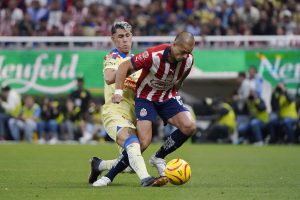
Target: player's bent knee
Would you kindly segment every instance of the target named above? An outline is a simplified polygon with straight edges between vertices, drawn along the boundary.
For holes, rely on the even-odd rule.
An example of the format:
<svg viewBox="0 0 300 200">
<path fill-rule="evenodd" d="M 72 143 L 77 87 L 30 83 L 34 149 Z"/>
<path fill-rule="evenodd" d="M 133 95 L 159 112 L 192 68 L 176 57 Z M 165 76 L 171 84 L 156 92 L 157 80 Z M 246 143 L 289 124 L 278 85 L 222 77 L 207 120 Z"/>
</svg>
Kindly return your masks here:
<svg viewBox="0 0 300 200">
<path fill-rule="evenodd" d="M 137 136 L 132 135 L 130 136 L 125 140 L 124 144 L 123 148 L 124 146 L 124 149 L 126 149 L 128 145 L 133 144 L 131 143 L 136 143 L 140 144 L 139 139 L 138 140 Z"/>
<path fill-rule="evenodd" d="M 187 121 L 185 122 L 184 122 L 181 128 L 181 131 L 185 134 L 189 136 L 193 135 L 196 131 L 197 127 L 195 122 L 193 121 Z"/>
</svg>

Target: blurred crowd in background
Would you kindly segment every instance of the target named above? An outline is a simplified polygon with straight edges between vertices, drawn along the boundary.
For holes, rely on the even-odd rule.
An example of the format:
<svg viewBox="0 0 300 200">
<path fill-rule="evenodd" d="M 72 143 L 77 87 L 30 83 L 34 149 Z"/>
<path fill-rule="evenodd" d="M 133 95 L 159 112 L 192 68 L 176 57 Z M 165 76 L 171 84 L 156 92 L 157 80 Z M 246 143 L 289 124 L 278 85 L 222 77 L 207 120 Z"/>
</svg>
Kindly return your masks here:
<svg viewBox="0 0 300 200">
<path fill-rule="evenodd" d="M 0 36 L 106 36 L 110 35 L 110 26 L 117 20 L 124 20 L 129 22 L 134 28 L 133 32 L 135 36 L 166 35 L 174 35 L 185 30 L 197 35 L 300 35 L 300 0 L 182 0 L 110 0 L 0 0 Z"/>
</svg>

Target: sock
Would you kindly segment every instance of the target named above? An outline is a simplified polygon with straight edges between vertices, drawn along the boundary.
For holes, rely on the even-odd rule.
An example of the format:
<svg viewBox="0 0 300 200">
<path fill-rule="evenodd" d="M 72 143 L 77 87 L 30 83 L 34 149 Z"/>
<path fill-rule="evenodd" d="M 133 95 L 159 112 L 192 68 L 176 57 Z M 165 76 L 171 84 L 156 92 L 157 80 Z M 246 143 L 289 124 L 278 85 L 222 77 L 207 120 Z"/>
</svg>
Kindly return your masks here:
<svg viewBox="0 0 300 200">
<path fill-rule="evenodd" d="M 167 155 L 171 153 L 181 146 L 181 145 L 190 137 L 185 135 L 178 129 L 172 133 L 172 134 L 167 137 L 162 147 L 156 152 L 155 156 L 158 158 L 162 158 L 164 159 Z"/>
<path fill-rule="evenodd" d="M 126 147 L 126 149 L 128 156 L 128 158 L 130 165 L 132 168 L 136 173 L 140 179 L 141 180 L 145 178 L 150 177 L 147 170 L 144 159 L 141 154 L 140 145 L 139 143 L 134 142 L 130 144 L 129 143 Z"/>
<path fill-rule="evenodd" d="M 123 171 L 125 168 L 129 166 L 128 156 L 126 151 L 124 150 L 117 161 L 115 163 L 109 171 L 105 176 L 106 177 L 110 179 L 111 181 L 112 182 L 116 175 Z"/>
<path fill-rule="evenodd" d="M 106 170 L 110 170 L 115 163 L 116 163 L 117 159 L 113 159 L 115 160 L 102 160 L 102 162 L 100 164 L 98 168 L 100 171 Z"/>
</svg>

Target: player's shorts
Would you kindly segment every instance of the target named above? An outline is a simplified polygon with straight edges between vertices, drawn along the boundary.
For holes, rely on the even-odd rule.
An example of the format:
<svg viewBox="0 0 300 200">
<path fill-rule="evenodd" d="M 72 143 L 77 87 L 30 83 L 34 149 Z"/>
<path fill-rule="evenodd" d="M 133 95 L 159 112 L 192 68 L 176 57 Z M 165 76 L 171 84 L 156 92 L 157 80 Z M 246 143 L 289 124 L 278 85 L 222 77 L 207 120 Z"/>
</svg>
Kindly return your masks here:
<svg viewBox="0 0 300 200">
<path fill-rule="evenodd" d="M 164 102 L 152 102 L 146 99 L 136 98 L 135 99 L 135 108 L 136 116 L 137 120 L 148 120 L 154 122 L 157 118 L 157 114 L 160 116 L 165 123 L 171 118 L 177 114 L 184 111 L 189 111 L 183 104 L 182 100 L 181 100 L 180 96 L 176 96 Z"/>
<path fill-rule="evenodd" d="M 125 127 L 133 129 L 134 132 L 136 129 L 135 125 L 129 120 L 124 116 L 121 115 L 117 113 L 106 113 L 108 114 L 103 114 L 103 122 L 105 130 L 110 137 L 115 141 L 116 141 L 116 139 L 118 132 L 121 128 L 125 128 Z M 135 131 L 134 134 L 136 134 Z"/>
</svg>

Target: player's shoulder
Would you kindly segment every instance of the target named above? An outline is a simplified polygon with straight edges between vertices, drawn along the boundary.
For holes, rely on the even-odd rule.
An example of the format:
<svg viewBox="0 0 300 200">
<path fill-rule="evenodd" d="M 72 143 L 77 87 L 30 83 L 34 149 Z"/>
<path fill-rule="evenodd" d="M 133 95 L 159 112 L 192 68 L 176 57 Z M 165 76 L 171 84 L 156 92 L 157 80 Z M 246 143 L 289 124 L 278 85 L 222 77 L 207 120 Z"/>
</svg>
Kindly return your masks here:
<svg viewBox="0 0 300 200">
<path fill-rule="evenodd" d="M 148 52 L 152 53 L 162 51 L 164 51 L 166 48 L 172 46 L 169 44 L 159 44 L 161 45 L 154 46 L 150 48 L 147 49 Z"/>
<path fill-rule="evenodd" d="M 105 61 L 110 60 L 118 60 L 116 59 L 120 58 L 119 52 L 114 50 L 111 51 L 106 55 L 104 59 Z"/>
</svg>

